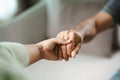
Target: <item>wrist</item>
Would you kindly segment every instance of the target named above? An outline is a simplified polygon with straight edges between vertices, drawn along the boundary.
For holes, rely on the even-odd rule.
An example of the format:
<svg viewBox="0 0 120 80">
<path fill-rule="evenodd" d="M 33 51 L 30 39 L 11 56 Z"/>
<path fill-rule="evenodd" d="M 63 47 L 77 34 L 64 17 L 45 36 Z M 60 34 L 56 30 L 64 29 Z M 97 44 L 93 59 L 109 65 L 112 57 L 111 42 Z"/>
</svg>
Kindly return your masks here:
<svg viewBox="0 0 120 80">
<path fill-rule="evenodd" d="M 37 46 L 38 45 L 32 44 L 27 44 L 29 45 L 24 45 L 27 51 L 28 51 L 29 57 L 29 64 L 32 64 L 36 62 L 41 59 L 42 59 L 42 48 Z"/>
<path fill-rule="evenodd" d="M 90 18 L 82 22 L 77 26 L 75 30 L 78 32 L 79 32 L 79 35 L 80 33 L 83 37 L 83 41 L 86 42 L 90 41 L 97 33 L 96 28 L 96 22 L 94 18 L 92 18 L 94 17 Z"/>
<path fill-rule="evenodd" d="M 40 56 L 39 60 L 44 59 L 44 52 L 43 47 L 40 43 L 35 45 L 38 47 Z"/>
<path fill-rule="evenodd" d="M 80 32 L 76 31 L 76 34 L 79 35 L 80 39 L 81 39 L 81 43 L 85 42 L 84 41 L 84 39 L 85 35 L 84 32 Z"/>
<path fill-rule="evenodd" d="M 84 37 L 84 41 L 85 43 L 91 41 L 98 33 L 98 31 L 96 27 L 97 27 L 95 18 L 93 18 L 95 17 L 91 18 L 88 20 L 88 24 L 86 26 L 86 30 L 84 32 L 85 36 Z"/>
</svg>

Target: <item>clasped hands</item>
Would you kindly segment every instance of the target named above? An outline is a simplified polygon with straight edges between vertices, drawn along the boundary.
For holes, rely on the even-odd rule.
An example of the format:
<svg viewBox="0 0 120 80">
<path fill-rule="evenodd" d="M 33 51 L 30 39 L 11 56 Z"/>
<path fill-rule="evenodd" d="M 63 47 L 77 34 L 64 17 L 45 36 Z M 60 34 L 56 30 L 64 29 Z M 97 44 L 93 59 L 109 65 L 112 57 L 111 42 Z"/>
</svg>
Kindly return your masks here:
<svg viewBox="0 0 120 80">
<path fill-rule="evenodd" d="M 42 45 L 42 50 L 43 54 L 42 59 L 53 60 L 61 60 L 63 59 L 67 61 L 70 59 L 68 58 L 73 58 L 77 55 L 79 50 L 81 47 L 82 41 L 83 43 L 83 39 L 82 35 L 81 35 L 75 31 L 73 30 L 65 30 L 67 31 L 63 31 L 58 34 L 56 38 L 52 38 L 38 43 L 37 44 L 40 48 Z"/>
</svg>

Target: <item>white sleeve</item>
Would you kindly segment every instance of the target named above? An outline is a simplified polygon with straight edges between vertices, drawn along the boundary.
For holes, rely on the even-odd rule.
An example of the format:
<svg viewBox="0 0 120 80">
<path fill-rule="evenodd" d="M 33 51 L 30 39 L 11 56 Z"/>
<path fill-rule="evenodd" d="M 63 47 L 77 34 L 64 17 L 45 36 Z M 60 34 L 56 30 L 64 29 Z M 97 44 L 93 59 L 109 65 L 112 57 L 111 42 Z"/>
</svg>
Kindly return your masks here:
<svg viewBox="0 0 120 80">
<path fill-rule="evenodd" d="M 23 45 L 19 43 L 4 42 L 3 42 L 1 43 L 0 44 L 0 58 L 4 60 L 9 63 L 17 62 L 18 63 L 22 66 L 27 66 L 29 63 L 29 56 L 27 51 Z"/>
</svg>

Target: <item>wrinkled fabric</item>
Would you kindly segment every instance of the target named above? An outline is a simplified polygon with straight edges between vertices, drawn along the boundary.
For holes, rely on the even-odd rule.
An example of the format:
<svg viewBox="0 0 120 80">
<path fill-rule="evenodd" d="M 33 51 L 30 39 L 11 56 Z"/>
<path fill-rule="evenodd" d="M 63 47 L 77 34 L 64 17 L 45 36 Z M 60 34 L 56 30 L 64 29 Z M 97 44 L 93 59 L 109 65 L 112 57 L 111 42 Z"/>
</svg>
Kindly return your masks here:
<svg viewBox="0 0 120 80">
<path fill-rule="evenodd" d="M 28 53 L 25 48 L 22 44 L 16 43 L 3 42 L 1 43 L 0 44 L 0 80 L 30 80 L 28 76 L 26 70 L 25 72 L 24 67 L 28 65 L 29 63 L 29 57 Z"/>
</svg>

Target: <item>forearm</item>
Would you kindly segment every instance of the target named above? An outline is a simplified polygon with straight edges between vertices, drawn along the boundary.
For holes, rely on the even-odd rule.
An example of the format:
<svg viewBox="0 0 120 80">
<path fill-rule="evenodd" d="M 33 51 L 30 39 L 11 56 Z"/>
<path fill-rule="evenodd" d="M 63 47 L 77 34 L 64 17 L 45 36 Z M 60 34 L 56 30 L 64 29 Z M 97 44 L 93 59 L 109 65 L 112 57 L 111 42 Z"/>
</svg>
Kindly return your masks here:
<svg viewBox="0 0 120 80">
<path fill-rule="evenodd" d="M 39 47 L 35 44 L 28 44 L 30 45 L 25 45 L 26 48 L 28 52 L 29 56 L 29 65 L 34 63 L 42 59 L 43 54 L 42 51 L 42 47 L 39 46 Z"/>
<path fill-rule="evenodd" d="M 79 32 L 83 35 L 84 39 L 84 42 L 88 42 L 89 41 L 94 37 L 96 36 L 94 35 L 96 35 L 100 32 L 109 28 L 110 28 L 111 25 L 112 27 L 113 21 L 112 16 L 105 12 L 99 12 L 98 14 L 90 18 L 89 18 L 86 20 L 77 25 L 78 26 L 74 29 Z"/>
<path fill-rule="evenodd" d="M 99 13 L 95 16 L 94 17 L 96 23 L 96 27 L 97 33 L 98 33 L 109 28 L 113 25 L 113 19 L 111 15 L 105 12 L 101 12 Z"/>
</svg>

